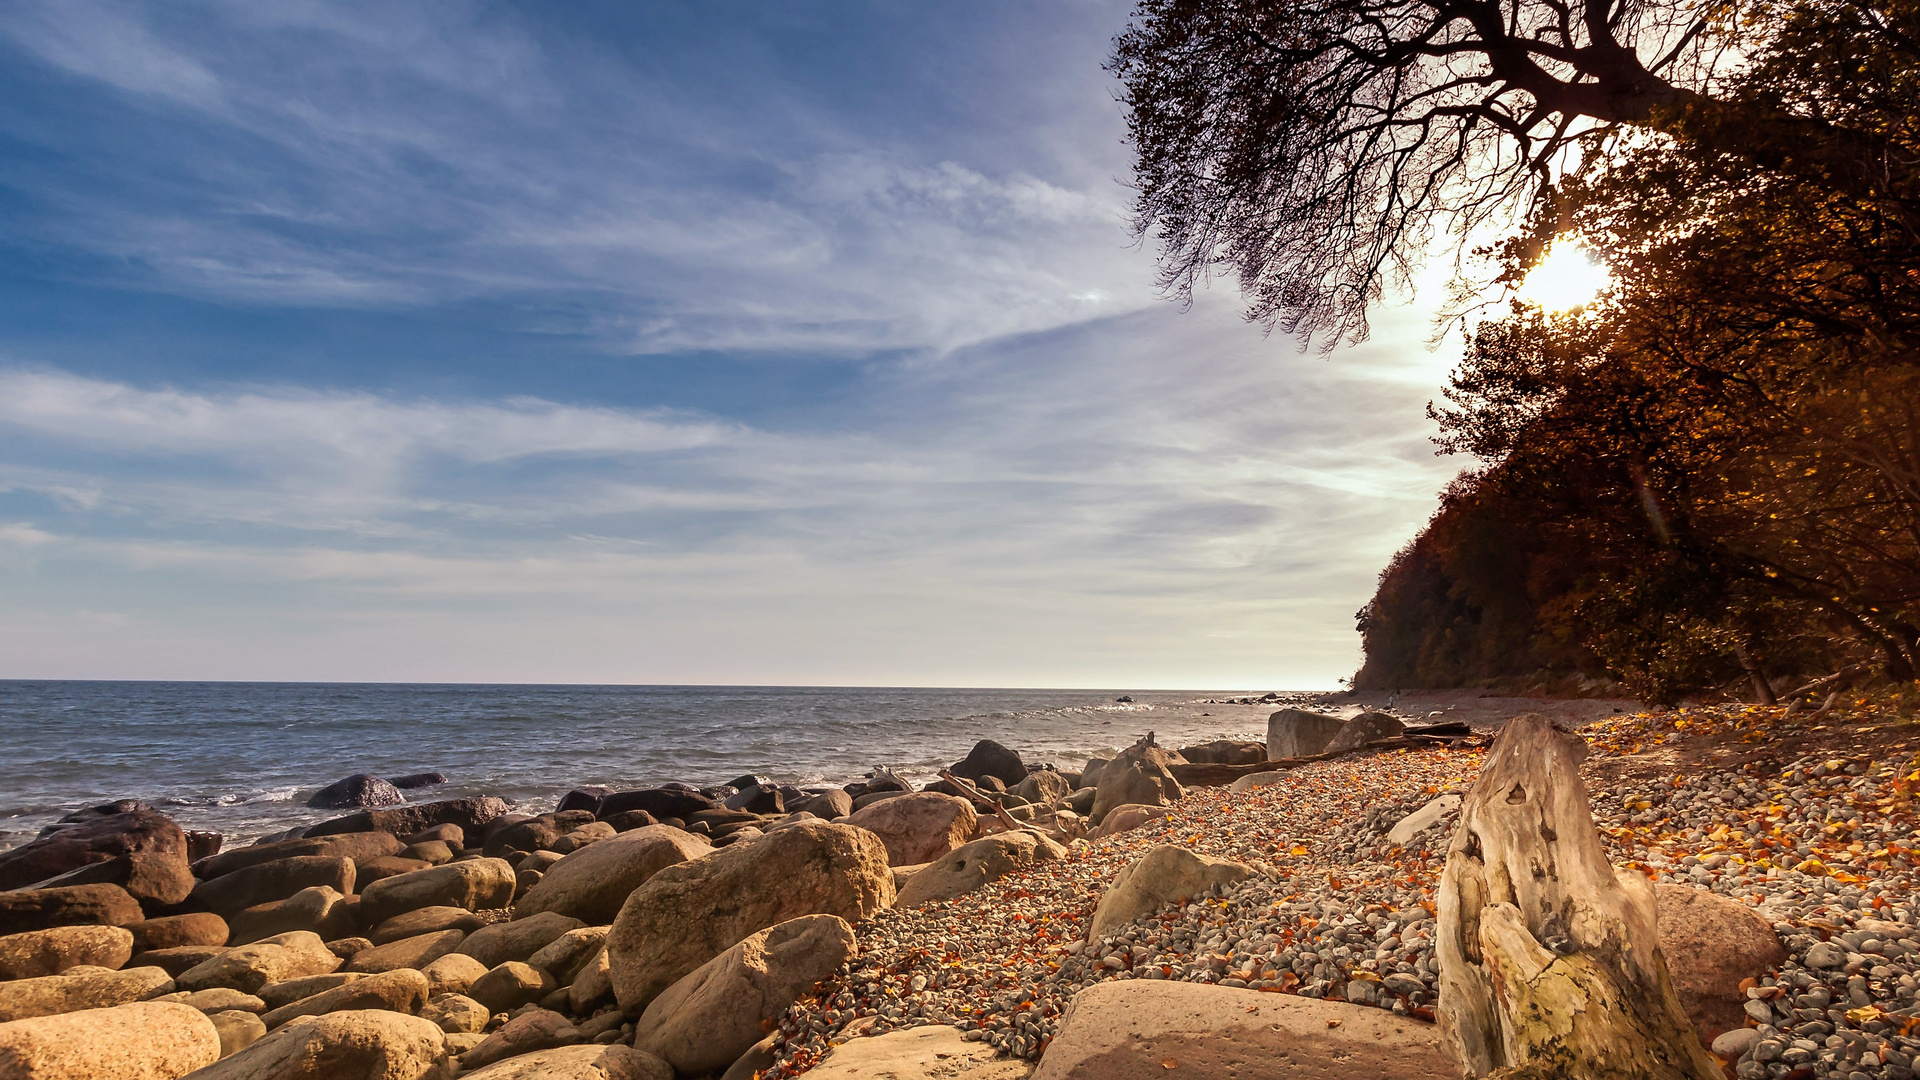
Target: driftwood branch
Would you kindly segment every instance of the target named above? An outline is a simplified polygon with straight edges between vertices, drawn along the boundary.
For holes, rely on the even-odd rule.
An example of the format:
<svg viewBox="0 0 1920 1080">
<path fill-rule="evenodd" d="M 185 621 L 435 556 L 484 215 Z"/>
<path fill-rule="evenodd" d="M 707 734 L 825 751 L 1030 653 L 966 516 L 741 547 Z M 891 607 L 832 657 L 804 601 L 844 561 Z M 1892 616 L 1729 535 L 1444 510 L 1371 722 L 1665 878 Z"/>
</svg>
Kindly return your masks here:
<svg viewBox="0 0 1920 1080">
<path fill-rule="evenodd" d="M 1437 949 L 1440 966 L 1438 1018 L 1468 1077 L 1551 1077 L 1580 1080 L 1719 1080 L 1723 1072 L 1703 1047 L 1674 994 L 1658 944 L 1652 884 L 1634 872 L 1615 874 L 1592 821 L 1587 792 L 1577 773 L 1586 745 L 1537 713 L 1509 720 L 1493 744 L 1479 778 L 1466 797 L 1439 888 Z"/>
<path fill-rule="evenodd" d="M 1846 683 L 1858 676 L 1871 671 L 1874 665 L 1870 662 L 1860 662 L 1846 667 L 1834 673 L 1812 681 L 1782 696 L 1779 700 L 1798 702 L 1810 699 L 1822 693 L 1843 689 Z"/>
<path fill-rule="evenodd" d="M 1337 752 L 1274 759 L 1243 765 L 1191 763 L 1169 765 L 1169 771 L 1182 786 L 1222 786 L 1246 775 L 1289 769 L 1311 763 L 1335 759 L 1354 754 L 1382 752 L 1399 749 L 1415 749 L 1450 746 L 1475 737 L 1466 723 L 1447 723 L 1412 729 L 1395 736 L 1379 739 Z"/>
<path fill-rule="evenodd" d="M 875 765 L 871 771 L 871 775 L 875 778 L 895 784 L 901 790 L 910 792 L 914 790 L 913 785 L 890 768 L 883 765 Z"/>
</svg>

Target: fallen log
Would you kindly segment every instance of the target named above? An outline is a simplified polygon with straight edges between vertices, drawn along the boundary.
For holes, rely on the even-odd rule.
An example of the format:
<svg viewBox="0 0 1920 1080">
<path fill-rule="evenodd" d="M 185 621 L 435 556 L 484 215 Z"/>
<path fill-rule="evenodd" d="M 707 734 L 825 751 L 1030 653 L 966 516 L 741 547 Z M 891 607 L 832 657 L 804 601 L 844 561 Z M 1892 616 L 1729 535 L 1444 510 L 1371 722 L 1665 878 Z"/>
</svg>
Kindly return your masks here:
<svg viewBox="0 0 1920 1080">
<path fill-rule="evenodd" d="M 1436 735 L 1409 732 L 1376 740 L 1336 752 L 1282 758 L 1244 765 L 1204 764 L 1173 764 L 1168 767 L 1175 780 L 1183 786 L 1224 786 L 1243 776 L 1251 774 L 1284 770 L 1315 762 L 1331 760 L 1354 754 L 1382 752 L 1399 749 L 1445 747 L 1472 736 Z"/>
<path fill-rule="evenodd" d="M 1591 1080 L 1719 1080 L 1724 1074 L 1702 1045 L 1675 996 L 1657 940 L 1652 885 L 1637 872 L 1616 873 L 1605 855 L 1578 770 L 1586 745 L 1537 713 L 1509 720 L 1493 743 L 1479 778 L 1466 796 L 1439 887 L 1436 945 L 1440 967 L 1437 1018 L 1467 1077 Z"/>
</svg>

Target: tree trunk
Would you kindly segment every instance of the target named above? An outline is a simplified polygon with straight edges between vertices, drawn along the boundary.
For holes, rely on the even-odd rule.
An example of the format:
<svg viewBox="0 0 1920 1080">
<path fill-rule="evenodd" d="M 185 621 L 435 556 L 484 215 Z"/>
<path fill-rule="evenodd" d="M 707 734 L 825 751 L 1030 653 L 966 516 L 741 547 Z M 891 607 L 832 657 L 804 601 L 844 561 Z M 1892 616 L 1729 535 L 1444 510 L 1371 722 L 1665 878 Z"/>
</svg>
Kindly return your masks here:
<svg viewBox="0 0 1920 1080">
<path fill-rule="evenodd" d="M 1437 946 L 1440 968 L 1438 1018 L 1468 1077 L 1551 1077 L 1576 1080 L 1717 1080 L 1724 1074 L 1702 1046 L 1674 995 L 1657 941 L 1652 884 L 1635 872 L 1616 873 L 1605 856 L 1578 770 L 1586 745 L 1537 713 L 1509 720 L 1489 751 L 1481 776 L 1466 797 L 1439 888 Z"/>
</svg>

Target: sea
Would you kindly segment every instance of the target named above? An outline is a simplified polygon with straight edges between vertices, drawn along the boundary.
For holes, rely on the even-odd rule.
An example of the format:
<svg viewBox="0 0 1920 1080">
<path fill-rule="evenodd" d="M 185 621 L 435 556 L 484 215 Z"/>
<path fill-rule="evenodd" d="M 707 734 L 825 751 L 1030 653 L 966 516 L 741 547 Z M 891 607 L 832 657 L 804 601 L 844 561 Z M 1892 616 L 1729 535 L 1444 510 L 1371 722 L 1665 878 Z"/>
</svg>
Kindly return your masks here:
<svg viewBox="0 0 1920 1080">
<path fill-rule="evenodd" d="M 595 685 L 474 685 L 0 680 L 0 851 L 26 842 L 64 813 L 116 799 L 142 799 L 188 828 L 221 832 L 231 844 L 339 815 L 304 806 L 316 789 L 356 772 L 391 777 L 436 770 L 449 782 L 407 793 L 414 802 L 497 794 L 527 813 L 550 809 L 568 789 L 589 784 L 622 789 L 677 782 L 707 787 L 751 773 L 802 786 L 844 784 L 883 764 L 914 780 L 929 780 L 982 739 L 994 739 L 1033 761 L 1077 771 L 1089 757 L 1107 757 L 1149 731 L 1171 748 L 1218 738 L 1264 739 L 1266 719 L 1279 703 L 1231 704 L 1267 691 L 1067 690 Z M 1282 704 L 1320 696 L 1305 691 L 1281 694 Z"/>
</svg>

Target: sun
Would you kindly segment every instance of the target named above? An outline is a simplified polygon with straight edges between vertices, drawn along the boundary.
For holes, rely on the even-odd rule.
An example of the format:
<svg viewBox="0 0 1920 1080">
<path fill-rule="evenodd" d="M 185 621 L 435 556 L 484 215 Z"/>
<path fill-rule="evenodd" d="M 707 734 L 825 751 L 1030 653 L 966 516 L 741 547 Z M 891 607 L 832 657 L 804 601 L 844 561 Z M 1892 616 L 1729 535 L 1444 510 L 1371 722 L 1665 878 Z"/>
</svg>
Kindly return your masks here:
<svg viewBox="0 0 1920 1080">
<path fill-rule="evenodd" d="M 1595 259 L 1584 247 L 1572 242 L 1562 242 L 1550 247 L 1545 257 L 1528 272 L 1518 292 L 1519 299 L 1551 311 L 1568 311 L 1588 305 L 1611 284 L 1611 276 L 1606 267 Z"/>
</svg>

